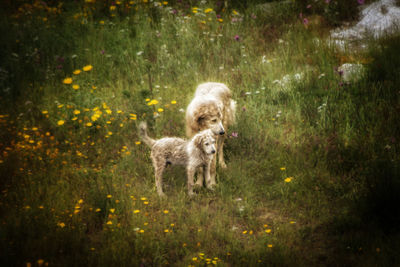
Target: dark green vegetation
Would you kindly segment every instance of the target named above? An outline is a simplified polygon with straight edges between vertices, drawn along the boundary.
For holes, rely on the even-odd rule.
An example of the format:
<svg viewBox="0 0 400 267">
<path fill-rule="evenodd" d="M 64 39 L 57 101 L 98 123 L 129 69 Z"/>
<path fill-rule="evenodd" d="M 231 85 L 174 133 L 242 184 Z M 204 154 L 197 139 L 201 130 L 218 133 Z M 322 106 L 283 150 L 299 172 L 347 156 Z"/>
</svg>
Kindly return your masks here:
<svg viewBox="0 0 400 267">
<path fill-rule="evenodd" d="M 215 264 L 223 266 L 399 266 L 400 180 L 399 174 L 400 108 L 400 35 L 370 42 L 368 51 L 340 51 L 325 42 L 330 27 L 353 17 L 345 13 L 356 8 L 355 3 L 339 3 L 322 13 L 324 0 L 308 9 L 305 1 L 295 4 L 279 4 L 265 9 L 254 4 L 243 6 L 236 0 L 226 7 L 213 3 L 187 2 L 107 1 L 43 2 L 5 1 L 1 9 L 0 74 L 0 152 L 1 193 L 0 200 L 0 260 L 2 266 L 23 265 L 146 266 L 175 265 L 179 266 Z M 228 170 L 218 170 L 218 187 L 214 193 L 203 189 L 194 200 L 187 197 L 185 171 L 181 168 L 170 169 L 165 174 L 166 200 L 160 200 L 156 192 L 148 147 L 139 143 L 136 127 L 138 121 L 147 120 L 151 137 L 184 136 L 184 112 L 198 84 L 206 81 L 224 82 L 230 87 L 238 103 L 237 122 L 229 131 L 225 148 Z M 344 83 L 336 68 L 346 62 L 364 64 L 366 70 L 359 81 Z M 301 11 L 308 19 L 307 25 L 298 17 Z"/>
</svg>

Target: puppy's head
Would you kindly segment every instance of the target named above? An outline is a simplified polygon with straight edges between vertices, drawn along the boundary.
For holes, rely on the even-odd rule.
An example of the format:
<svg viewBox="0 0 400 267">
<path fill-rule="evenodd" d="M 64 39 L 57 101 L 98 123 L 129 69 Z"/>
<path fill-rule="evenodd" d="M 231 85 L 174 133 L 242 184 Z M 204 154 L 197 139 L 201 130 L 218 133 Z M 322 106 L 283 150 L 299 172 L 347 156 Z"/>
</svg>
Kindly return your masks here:
<svg viewBox="0 0 400 267">
<path fill-rule="evenodd" d="M 217 101 L 209 100 L 201 104 L 196 111 L 194 116 L 195 122 L 198 126 L 199 132 L 206 129 L 210 129 L 215 135 L 223 135 L 225 132 L 222 122 L 222 108 Z"/>
<path fill-rule="evenodd" d="M 194 136 L 193 141 L 195 146 L 201 150 L 205 152 L 205 154 L 210 155 L 215 154 L 216 152 L 216 141 L 214 137 L 214 133 L 209 129 L 200 132 Z"/>
</svg>

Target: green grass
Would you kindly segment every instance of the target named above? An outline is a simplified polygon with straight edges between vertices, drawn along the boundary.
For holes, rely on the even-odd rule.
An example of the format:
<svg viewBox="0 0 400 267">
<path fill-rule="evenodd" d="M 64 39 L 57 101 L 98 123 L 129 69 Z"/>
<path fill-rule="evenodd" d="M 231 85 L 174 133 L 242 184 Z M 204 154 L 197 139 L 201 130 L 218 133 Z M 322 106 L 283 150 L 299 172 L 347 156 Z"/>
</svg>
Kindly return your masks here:
<svg viewBox="0 0 400 267">
<path fill-rule="evenodd" d="M 0 64 L 0 152 L 1 193 L 0 200 L 0 262 L 6 266 L 19 265 L 149 266 L 170 265 L 179 266 L 216 264 L 222 266 L 398 266 L 399 234 L 399 148 L 400 68 L 399 35 L 370 42 L 368 51 L 339 51 L 324 42 L 330 27 L 328 23 L 304 25 L 298 18 L 299 13 L 318 18 L 321 7 L 305 11 L 304 3 L 275 6 L 273 13 L 265 12 L 254 4 L 241 5 L 234 1 L 224 9 L 216 3 L 188 5 L 173 1 L 158 8 L 154 3 L 121 1 L 113 11 L 107 1 L 63 3 L 48 2 L 49 9 L 39 2 L 23 6 L 24 1 L 3 4 L 0 28 L 1 35 Z M 226 82 L 238 103 L 236 123 L 229 129 L 225 152 L 228 170 L 217 169 L 218 186 L 214 193 L 203 188 L 193 200 L 187 196 L 184 168 L 169 168 L 163 177 L 167 199 L 160 199 L 156 193 L 148 146 L 138 143 L 137 121 L 147 120 L 151 137 L 184 136 L 184 112 L 198 84 L 207 81 Z M 348 61 L 365 63 L 366 71 L 358 82 L 344 83 L 335 68 Z M 329 23 L 335 24 L 349 14 L 336 15 L 332 9 L 329 14 L 321 13 Z M 67 76 L 74 81 L 70 84 L 62 83 Z M 339 4 L 337 10 L 345 10 L 344 4 Z M 90 64 L 91 71 L 82 70 Z"/>
</svg>

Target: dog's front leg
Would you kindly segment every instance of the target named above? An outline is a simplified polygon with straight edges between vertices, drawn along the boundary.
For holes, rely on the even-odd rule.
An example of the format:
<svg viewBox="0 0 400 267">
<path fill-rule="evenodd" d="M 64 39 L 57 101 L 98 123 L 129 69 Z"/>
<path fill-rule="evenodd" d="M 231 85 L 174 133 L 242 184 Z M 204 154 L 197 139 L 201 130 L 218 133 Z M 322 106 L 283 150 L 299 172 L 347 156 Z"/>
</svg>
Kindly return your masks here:
<svg viewBox="0 0 400 267">
<path fill-rule="evenodd" d="M 210 164 L 209 165 L 209 170 L 208 174 L 210 177 L 210 181 L 212 184 L 216 184 L 215 175 L 216 177 L 216 167 L 217 155 L 215 154 L 214 153 L 213 158 Z M 207 184 L 206 186 L 208 187 Z"/>
<path fill-rule="evenodd" d="M 215 185 L 216 187 L 215 177 L 215 175 L 213 180 L 211 174 L 210 176 L 211 166 L 211 161 L 204 166 L 204 174 L 206 182 L 206 187 L 211 190 L 214 190 Z"/>
<path fill-rule="evenodd" d="M 202 167 L 198 167 L 197 170 L 197 180 L 195 186 L 200 188 L 203 187 L 204 179 L 204 174 L 203 169 Z"/>
<path fill-rule="evenodd" d="M 226 139 L 225 135 L 223 136 L 219 136 L 217 141 L 218 151 L 217 150 L 219 166 L 223 169 L 226 169 L 227 167 L 227 166 L 224 160 L 223 148 L 225 139 Z"/>
<path fill-rule="evenodd" d="M 189 196 L 193 196 L 194 195 L 193 191 L 194 183 L 194 178 L 195 170 L 197 170 L 193 167 L 187 167 L 187 174 L 188 192 Z"/>
</svg>

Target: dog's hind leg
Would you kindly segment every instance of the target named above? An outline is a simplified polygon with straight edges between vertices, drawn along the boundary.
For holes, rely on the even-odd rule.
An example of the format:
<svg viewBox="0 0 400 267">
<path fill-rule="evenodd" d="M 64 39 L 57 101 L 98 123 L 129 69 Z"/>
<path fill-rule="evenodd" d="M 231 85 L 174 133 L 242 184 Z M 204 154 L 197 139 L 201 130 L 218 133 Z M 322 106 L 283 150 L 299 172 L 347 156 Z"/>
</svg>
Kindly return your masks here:
<svg viewBox="0 0 400 267">
<path fill-rule="evenodd" d="M 162 188 L 162 175 L 165 168 L 166 164 L 160 164 L 157 166 L 155 166 L 155 181 L 157 192 L 160 197 L 164 197 L 165 195 Z"/>
</svg>

